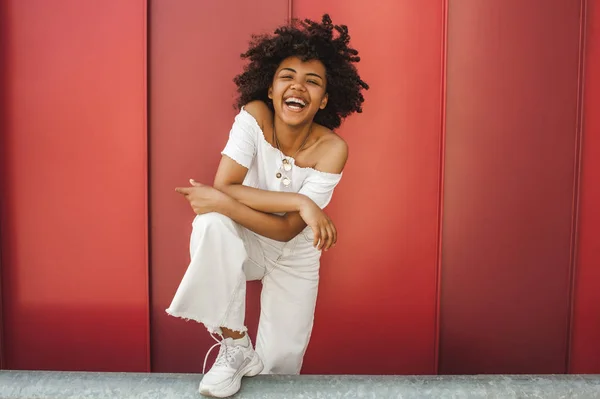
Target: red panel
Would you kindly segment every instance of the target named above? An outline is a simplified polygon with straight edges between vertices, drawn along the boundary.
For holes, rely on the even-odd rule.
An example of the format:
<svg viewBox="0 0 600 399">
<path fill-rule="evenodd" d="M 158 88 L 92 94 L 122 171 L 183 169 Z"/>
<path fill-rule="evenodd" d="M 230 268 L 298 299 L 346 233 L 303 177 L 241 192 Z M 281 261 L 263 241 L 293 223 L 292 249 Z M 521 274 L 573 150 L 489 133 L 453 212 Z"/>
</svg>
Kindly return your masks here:
<svg viewBox="0 0 600 399">
<path fill-rule="evenodd" d="M 580 0 L 514 0 L 494 1 L 466 0 L 450 3 L 448 29 L 447 118 L 442 275 L 440 372 L 445 374 L 464 373 L 565 373 L 574 186 L 574 166 L 576 162 L 577 110 L 580 16 Z"/>
<path fill-rule="evenodd" d="M 2 226 L 3 224 L 2 215 L 4 191 L 4 180 L 5 160 L 4 149 L 6 148 L 5 139 L 7 124 L 7 115 L 6 111 L 8 107 L 7 94 L 7 90 L 0 89 L 0 370 L 5 368 L 4 330 L 3 323 L 4 318 L 3 313 L 2 270 Z M 4 22 L 8 13 L 8 2 L 0 2 L 0 88 L 7 88 L 8 77 L 6 65 L 7 53 L 8 24 Z"/>
<path fill-rule="evenodd" d="M 204 354 L 214 342 L 202 326 L 194 322 L 186 322 L 167 315 L 164 311 L 169 305 L 189 262 L 189 238 L 193 214 L 174 190 L 176 186 L 187 185 L 191 177 L 203 182 L 211 184 L 235 114 L 234 105 L 235 87 L 231 79 L 242 70 L 242 62 L 239 56 L 247 47 L 251 34 L 270 30 L 286 21 L 288 14 L 288 3 L 278 0 L 238 1 L 233 6 L 231 1 L 215 1 L 179 0 L 175 1 L 152 1 L 150 9 L 150 82 L 151 86 L 150 111 L 151 190 L 150 195 L 151 215 L 152 370 L 163 372 L 201 372 Z M 259 285 L 253 283 L 249 293 L 249 326 L 252 337 L 258 321 L 257 301 Z"/>
<path fill-rule="evenodd" d="M 435 374 L 436 306 L 436 286 L 440 168 L 444 2 L 439 0 L 415 1 L 386 0 L 376 2 L 344 2 L 329 0 L 295 0 L 293 17 L 318 19 L 325 12 L 330 14 L 334 22 L 348 25 L 354 46 L 359 50 L 362 59 L 358 66 L 361 75 L 372 87 L 367 93 L 363 114 L 351 116 L 338 132 L 349 142 L 350 157 L 344 177 L 328 210 L 340 230 L 340 241 L 336 248 L 323 256 L 320 291 L 315 328 L 307 354 L 303 371 L 307 373 L 378 374 Z"/>
<path fill-rule="evenodd" d="M 600 223 L 600 183 L 600 115 L 598 111 L 600 104 L 600 3 L 589 0 L 588 5 L 586 38 L 585 83 L 583 109 L 584 110 L 582 167 L 580 197 L 578 262 L 575 277 L 575 286 L 570 372 L 575 373 L 600 373 L 600 294 L 598 283 L 600 279 L 600 235 L 597 230 Z"/>
<path fill-rule="evenodd" d="M 2 281 L 6 362 L 7 368 L 22 369 L 148 371 L 148 336 L 146 173 L 146 8 L 145 1 L 10 0 L 1 2 L 6 9 L 0 24 L 6 34 L 5 63 L 2 75 L 4 96 L 2 175 L 4 183 L 0 218 L 2 223 Z"/>
</svg>

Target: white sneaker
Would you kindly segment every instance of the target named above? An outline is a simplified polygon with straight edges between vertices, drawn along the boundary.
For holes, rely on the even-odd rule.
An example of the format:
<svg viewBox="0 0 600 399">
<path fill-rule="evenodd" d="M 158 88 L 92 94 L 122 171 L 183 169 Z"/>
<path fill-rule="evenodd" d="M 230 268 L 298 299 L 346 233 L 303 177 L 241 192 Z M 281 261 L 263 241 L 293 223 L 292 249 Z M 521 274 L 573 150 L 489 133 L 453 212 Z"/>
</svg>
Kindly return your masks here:
<svg viewBox="0 0 600 399">
<path fill-rule="evenodd" d="M 246 333 L 244 341 L 227 338 L 220 341 L 213 336 L 217 340 L 217 344 L 210 348 L 206 356 L 203 369 L 203 374 L 206 365 L 206 361 L 210 352 L 217 346 L 220 345 L 219 353 L 212 367 L 209 372 L 204 374 L 199 386 L 199 391 L 201 395 L 212 397 L 223 398 L 231 396 L 238 392 L 241 386 L 241 379 L 245 376 L 254 376 L 260 373 L 263 369 L 263 364 L 259 357 L 254 350 Z"/>
</svg>

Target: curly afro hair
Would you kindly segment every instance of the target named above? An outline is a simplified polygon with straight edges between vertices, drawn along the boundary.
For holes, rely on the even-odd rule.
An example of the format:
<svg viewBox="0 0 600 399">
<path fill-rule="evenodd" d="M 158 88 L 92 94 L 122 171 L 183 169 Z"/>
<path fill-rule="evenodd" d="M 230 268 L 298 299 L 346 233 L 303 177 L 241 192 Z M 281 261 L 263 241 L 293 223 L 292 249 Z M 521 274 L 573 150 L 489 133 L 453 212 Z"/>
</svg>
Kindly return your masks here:
<svg viewBox="0 0 600 399">
<path fill-rule="evenodd" d="M 329 98 L 327 106 L 316 113 L 314 121 L 330 129 L 334 129 L 340 126 L 343 119 L 354 112 L 361 113 L 364 100 L 361 90 L 370 88 L 360 77 L 353 63 L 359 62 L 358 51 L 349 46 L 350 37 L 346 25 L 334 25 L 329 15 L 324 14 L 321 24 L 310 20 L 294 20 L 288 25 L 280 27 L 271 35 L 253 35 L 249 49 L 240 56 L 249 61 L 243 72 L 234 78 L 239 96 L 236 106 L 240 109 L 244 105 L 253 100 L 262 100 L 273 110 L 273 106 L 268 96 L 268 91 L 275 73 L 281 62 L 291 56 L 299 57 L 302 61 L 320 60 L 326 68 L 327 90 Z"/>
</svg>

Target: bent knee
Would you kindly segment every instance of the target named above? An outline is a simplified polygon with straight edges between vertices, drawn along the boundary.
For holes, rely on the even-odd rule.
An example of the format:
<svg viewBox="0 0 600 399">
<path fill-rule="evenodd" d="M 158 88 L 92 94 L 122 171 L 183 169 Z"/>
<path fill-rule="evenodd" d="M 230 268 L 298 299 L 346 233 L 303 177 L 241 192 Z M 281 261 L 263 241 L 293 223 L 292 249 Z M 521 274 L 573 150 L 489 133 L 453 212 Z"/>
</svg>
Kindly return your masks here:
<svg viewBox="0 0 600 399">
<path fill-rule="evenodd" d="M 242 241 L 235 222 L 229 218 L 219 213 L 209 213 L 201 215 L 197 215 L 192 223 L 193 228 L 190 237 L 190 256 L 193 258 L 200 247 L 219 245 L 226 243 L 230 247 L 238 245 L 243 249 L 244 245 Z"/>
<path fill-rule="evenodd" d="M 194 228 L 207 228 L 216 226 L 217 227 L 221 227 L 234 228 L 234 222 L 228 217 L 216 212 L 212 212 L 196 216 L 193 221 L 192 224 Z"/>
</svg>

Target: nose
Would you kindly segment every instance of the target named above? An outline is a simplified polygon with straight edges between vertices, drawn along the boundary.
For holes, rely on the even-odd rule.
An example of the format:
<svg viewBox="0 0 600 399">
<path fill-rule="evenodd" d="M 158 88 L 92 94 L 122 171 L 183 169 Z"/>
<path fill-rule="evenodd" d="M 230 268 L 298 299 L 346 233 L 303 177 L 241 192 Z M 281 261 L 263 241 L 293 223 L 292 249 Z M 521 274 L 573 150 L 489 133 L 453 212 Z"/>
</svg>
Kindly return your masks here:
<svg viewBox="0 0 600 399">
<path fill-rule="evenodd" d="M 304 85 L 300 82 L 294 82 L 291 87 L 291 89 L 301 91 L 305 91 L 306 89 Z"/>
</svg>

